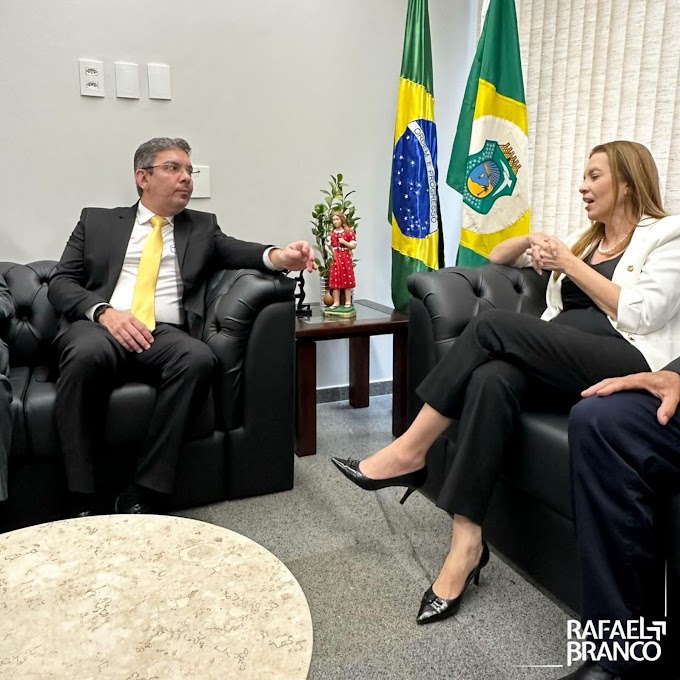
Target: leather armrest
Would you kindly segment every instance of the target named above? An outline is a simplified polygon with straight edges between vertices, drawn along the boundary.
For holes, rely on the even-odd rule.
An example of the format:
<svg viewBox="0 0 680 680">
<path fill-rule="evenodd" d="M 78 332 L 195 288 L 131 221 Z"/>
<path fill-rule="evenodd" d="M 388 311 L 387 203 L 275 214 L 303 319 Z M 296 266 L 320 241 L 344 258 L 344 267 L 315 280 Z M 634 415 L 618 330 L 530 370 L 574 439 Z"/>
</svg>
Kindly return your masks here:
<svg viewBox="0 0 680 680">
<path fill-rule="evenodd" d="M 240 270 L 224 270 L 215 276 L 208 287 L 206 295 L 206 321 L 203 339 L 212 349 L 219 361 L 214 383 L 216 404 L 216 415 L 219 429 L 229 430 L 240 425 L 243 419 L 242 410 L 245 377 L 244 367 L 249 341 L 256 319 L 265 308 L 276 303 L 290 303 L 290 316 L 294 318 L 294 297 L 295 282 L 280 273 L 244 269 Z M 290 332 L 291 326 L 280 328 L 272 324 L 266 331 L 272 339 L 272 352 L 280 344 L 273 341 L 279 333 L 290 334 L 291 357 L 295 334 Z M 255 372 L 259 370 L 257 361 L 250 364 Z M 248 381 L 255 380 L 257 376 L 247 376 Z"/>
<path fill-rule="evenodd" d="M 540 276 L 532 269 L 521 269 L 500 265 L 485 265 L 477 268 L 465 267 L 451 267 L 432 272 L 419 272 L 408 277 L 408 288 L 412 295 L 409 308 L 408 364 L 408 418 L 411 423 L 422 405 L 415 391 L 417 387 L 456 340 L 470 321 L 479 313 L 491 309 L 506 309 L 540 316 L 545 307 L 545 289 L 549 275 Z"/>
<path fill-rule="evenodd" d="M 48 259 L 27 264 L 20 264 L 9 262 L 0 262 L 0 273 L 4 276 L 15 304 L 15 313 L 12 318 L 0 324 L 0 333 L 8 345 L 10 353 L 10 362 L 12 366 L 35 366 L 49 361 L 52 355 L 51 344 L 56 335 L 59 323 L 59 315 L 47 299 L 48 280 L 57 263 Z"/>
<path fill-rule="evenodd" d="M 459 336 L 471 319 L 481 312 L 490 309 L 503 309 L 540 316 L 545 308 L 545 290 L 549 274 L 540 276 L 532 269 L 522 269 L 501 265 L 485 265 L 480 267 L 452 267 L 433 272 L 422 272 L 411 275 L 408 279 L 408 288 L 414 298 L 422 302 L 432 322 L 434 342 L 447 341 Z"/>
</svg>

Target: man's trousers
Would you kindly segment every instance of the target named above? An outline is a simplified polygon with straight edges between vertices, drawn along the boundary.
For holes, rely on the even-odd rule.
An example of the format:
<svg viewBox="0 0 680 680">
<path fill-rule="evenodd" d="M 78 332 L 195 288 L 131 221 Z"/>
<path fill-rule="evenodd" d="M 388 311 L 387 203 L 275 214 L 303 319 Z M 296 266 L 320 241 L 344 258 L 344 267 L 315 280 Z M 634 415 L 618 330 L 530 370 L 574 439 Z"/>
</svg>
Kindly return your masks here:
<svg viewBox="0 0 680 680">
<path fill-rule="evenodd" d="M 127 377 L 141 374 L 157 388 L 156 400 L 136 469 L 134 481 L 147 488 L 164 493 L 171 493 L 174 488 L 177 462 L 194 405 L 201 406 L 207 397 L 216 360 L 212 350 L 205 344 L 170 324 L 159 324 L 153 334 L 154 340 L 150 348 L 138 354 L 126 351 L 103 326 L 89 321 L 77 321 L 56 342 L 59 358 L 59 374 L 55 409 L 60 443 L 64 457 L 68 487 L 71 492 L 95 493 L 94 466 L 96 453 L 105 447 L 104 434 L 108 402 L 111 391 Z"/>
</svg>

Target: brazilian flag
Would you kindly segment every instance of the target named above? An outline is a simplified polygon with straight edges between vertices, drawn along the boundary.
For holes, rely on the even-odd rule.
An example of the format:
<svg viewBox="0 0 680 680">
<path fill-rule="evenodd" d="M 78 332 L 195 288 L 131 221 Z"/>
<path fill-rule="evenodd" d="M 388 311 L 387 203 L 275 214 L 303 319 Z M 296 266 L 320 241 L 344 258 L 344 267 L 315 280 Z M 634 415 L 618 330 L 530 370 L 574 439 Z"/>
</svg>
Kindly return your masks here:
<svg viewBox="0 0 680 680">
<path fill-rule="evenodd" d="M 466 87 L 447 176 L 447 183 L 462 195 L 464 204 L 460 243 L 457 259 L 458 265 L 475 266 L 488 262 L 488 255 L 498 243 L 510 237 L 529 234 L 530 230 L 530 214 L 528 196 L 528 128 L 515 5 L 515 0 L 490 0 L 482 32 Z"/>
<path fill-rule="evenodd" d="M 443 243 L 440 226 L 441 222 L 437 184 L 438 180 L 436 127 L 434 121 L 433 75 L 428 8 L 427 0 L 409 0 L 396 117 L 390 198 L 388 218 L 392 226 L 392 297 L 395 308 L 404 311 L 408 307 L 409 295 L 406 284 L 407 277 L 413 272 L 438 269 L 443 264 Z"/>
</svg>

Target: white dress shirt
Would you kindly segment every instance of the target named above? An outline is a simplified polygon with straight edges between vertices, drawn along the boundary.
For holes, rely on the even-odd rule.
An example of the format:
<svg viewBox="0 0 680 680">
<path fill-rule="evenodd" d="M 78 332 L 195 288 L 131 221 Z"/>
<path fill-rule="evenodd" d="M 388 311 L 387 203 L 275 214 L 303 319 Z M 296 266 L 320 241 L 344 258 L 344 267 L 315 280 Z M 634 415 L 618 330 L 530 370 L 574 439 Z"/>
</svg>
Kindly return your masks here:
<svg viewBox="0 0 680 680">
<path fill-rule="evenodd" d="M 155 316 L 157 323 L 183 324 L 184 314 L 181 304 L 183 289 L 176 252 L 174 236 L 174 217 L 166 217 L 169 223 L 162 228 L 163 247 L 156 288 L 155 305 Z M 135 285 L 145 241 L 153 229 L 149 221 L 155 214 L 139 202 L 135 222 L 127 247 L 120 274 L 109 303 L 116 310 L 131 312 Z M 100 305 L 96 305 L 88 311 L 87 316 L 92 319 L 94 312 Z"/>
<path fill-rule="evenodd" d="M 157 323 L 184 324 L 184 311 L 182 307 L 183 285 L 176 253 L 174 234 L 174 217 L 165 217 L 169 223 L 162 228 L 163 247 L 155 294 L 155 317 Z M 140 200 L 134 225 L 128 244 L 120 274 L 109 303 L 114 308 L 121 311 L 131 312 L 134 290 L 140 262 L 146 240 L 153 228 L 149 222 L 155 214 L 143 205 Z M 263 262 L 269 270 L 278 271 L 271 262 L 269 254 L 273 247 L 268 247 L 263 254 Z M 88 310 L 86 315 L 90 320 L 94 320 L 94 312 L 104 303 L 99 303 Z"/>
</svg>

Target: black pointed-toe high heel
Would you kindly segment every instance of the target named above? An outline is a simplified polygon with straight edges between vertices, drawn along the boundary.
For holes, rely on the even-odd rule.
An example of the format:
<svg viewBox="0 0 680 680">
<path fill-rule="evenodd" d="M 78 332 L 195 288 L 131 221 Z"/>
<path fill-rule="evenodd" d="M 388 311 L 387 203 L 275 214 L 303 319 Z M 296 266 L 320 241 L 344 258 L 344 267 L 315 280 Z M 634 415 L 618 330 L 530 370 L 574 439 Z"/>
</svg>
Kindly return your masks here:
<svg viewBox="0 0 680 680">
<path fill-rule="evenodd" d="M 478 564 L 468 575 L 462 591 L 458 597 L 453 599 L 447 600 L 436 595 L 433 590 L 432 586 L 426 591 L 422 599 L 419 611 L 416 620 L 418 624 L 426 624 L 445 619 L 456 614 L 460 607 L 465 592 L 470 582 L 474 581 L 475 585 L 479 584 L 481 569 L 489 562 L 489 551 L 488 546 L 484 540 L 481 558 Z"/>
<path fill-rule="evenodd" d="M 359 461 L 352 459 L 343 459 L 332 457 L 331 460 L 338 469 L 351 481 L 356 485 L 363 489 L 371 491 L 394 486 L 403 486 L 408 487 L 406 492 L 400 501 L 402 505 L 413 492 L 424 484 L 427 477 L 427 468 L 425 467 L 414 472 L 394 477 L 383 479 L 375 479 L 368 477 L 361 472 L 359 468 Z"/>
</svg>

